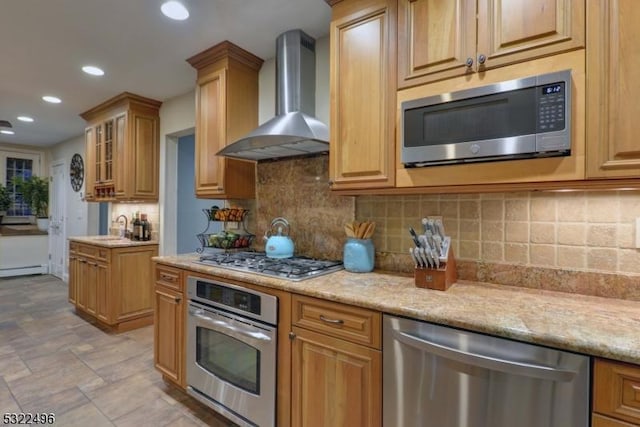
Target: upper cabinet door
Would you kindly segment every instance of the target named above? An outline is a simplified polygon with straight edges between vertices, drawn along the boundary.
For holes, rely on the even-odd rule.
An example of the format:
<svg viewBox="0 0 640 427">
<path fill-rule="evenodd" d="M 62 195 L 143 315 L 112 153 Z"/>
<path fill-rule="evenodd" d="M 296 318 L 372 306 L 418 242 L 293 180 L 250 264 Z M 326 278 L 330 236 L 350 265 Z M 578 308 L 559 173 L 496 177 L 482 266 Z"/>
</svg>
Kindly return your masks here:
<svg viewBox="0 0 640 427">
<path fill-rule="evenodd" d="M 196 169 L 196 194 L 212 196 L 224 193 L 224 158 L 215 154 L 226 145 L 226 69 L 222 68 L 198 78 L 196 94 L 196 142 L 195 147 Z"/>
<path fill-rule="evenodd" d="M 610 177 L 633 177 L 640 176 L 640 144 L 637 139 L 637 121 L 640 116 L 640 81 L 638 74 L 640 67 L 640 49 L 638 45 L 640 38 L 640 7 L 638 0 L 588 0 L 588 34 L 587 71 L 590 77 L 589 89 L 587 95 L 588 126 L 587 131 L 587 178 Z"/>
<path fill-rule="evenodd" d="M 87 202 L 95 200 L 94 187 L 96 179 L 95 172 L 96 153 L 95 134 L 95 130 L 92 126 L 85 128 L 85 178 L 84 189 L 85 193 L 84 198 Z"/>
<path fill-rule="evenodd" d="M 334 190 L 344 189 L 389 187 L 394 185 L 395 118 L 396 64 L 395 46 L 396 20 L 396 1 L 356 0 L 339 2 L 333 8 L 333 17 L 330 28 L 330 82 L 331 104 L 330 153 L 330 179 Z"/>
<path fill-rule="evenodd" d="M 420 84 L 465 74 L 474 65 L 476 46 L 476 0 L 398 0 L 398 84 L 399 88 Z"/>
<path fill-rule="evenodd" d="M 478 33 L 476 62 L 480 71 L 518 62 L 580 48 L 585 46 L 585 0 L 478 0 Z"/>
</svg>

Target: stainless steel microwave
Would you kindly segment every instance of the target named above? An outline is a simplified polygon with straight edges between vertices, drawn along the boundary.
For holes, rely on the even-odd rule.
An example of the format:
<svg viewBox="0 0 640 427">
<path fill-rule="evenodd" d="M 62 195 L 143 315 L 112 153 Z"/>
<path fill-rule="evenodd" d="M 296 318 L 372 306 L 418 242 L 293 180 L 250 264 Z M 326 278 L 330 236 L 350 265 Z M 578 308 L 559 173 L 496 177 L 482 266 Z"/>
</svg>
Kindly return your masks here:
<svg viewBox="0 0 640 427">
<path fill-rule="evenodd" d="M 402 142 L 401 159 L 405 167 L 419 167 L 446 164 L 571 155 L 571 70 L 557 72 L 524 78 L 403 102 L 401 106 L 401 138 Z"/>
</svg>

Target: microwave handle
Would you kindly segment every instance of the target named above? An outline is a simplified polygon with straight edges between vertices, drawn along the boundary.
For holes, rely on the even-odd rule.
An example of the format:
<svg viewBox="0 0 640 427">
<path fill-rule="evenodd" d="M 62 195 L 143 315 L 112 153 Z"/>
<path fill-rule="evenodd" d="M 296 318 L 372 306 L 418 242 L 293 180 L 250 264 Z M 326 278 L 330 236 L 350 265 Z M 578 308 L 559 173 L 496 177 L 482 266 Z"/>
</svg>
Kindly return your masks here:
<svg viewBox="0 0 640 427">
<path fill-rule="evenodd" d="M 506 360 L 465 351 L 453 348 L 426 340 L 404 332 L 393 330 L 393 333 L 397 340 L 405 344 L 426 352 L 442 357 L 470 365 L 496 371 L 554 381 L 565 382 L 569 382 L 573 380 L 577 373 L 571 370 L 557 369 L 539 365 Z"/>
<path fill-rule="evenodd" d="M 206 315 L 204 310 L 200 309 L 189 309 L 189 314 L 206 323 L 208 327 L 218 332 L 223 333 L 231 331 L 240 335 L 253 339 L 261 341 L 271 341 L 270 337 L 262 332 L 249 330 L 219 319 Z"/>
</svg>

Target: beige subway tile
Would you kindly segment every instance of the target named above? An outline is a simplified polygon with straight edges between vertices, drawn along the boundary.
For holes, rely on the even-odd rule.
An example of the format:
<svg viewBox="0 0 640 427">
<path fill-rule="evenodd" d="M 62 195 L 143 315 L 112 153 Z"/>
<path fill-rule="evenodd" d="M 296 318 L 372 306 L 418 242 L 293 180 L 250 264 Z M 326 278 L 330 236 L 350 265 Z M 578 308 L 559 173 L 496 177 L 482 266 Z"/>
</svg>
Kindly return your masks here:
<svg viewBox="0 0 640 427">
<path fill-rule="evenodd" d="M 557 246 L 558 263 L 558 267 L 565 268 L 572 268 L 585 269 L 587 266 L 586 254 L 586 250 L 584 247 L 568 246 Z"/>
<path fill-rule="evenodd" d="M 498 242 L 482 242 L 482 247 L 481 245 L 482 250 L 480 258 L 485 261 L 503 261 L 504 257 L 503 253 L 504 245 Z"/>
<path fill-rule="evenodd" d="M 392 218 L 388 217 L 386 220 L 386 234 L 389 235 L 398 236 L 402 234 L 403 226 L 403 222 L 402 218 Z"/>
<path fill-rule="evenodd" d="M 545 244 L 556 244 L 556 227 L 555 223 L 543 222 L 531 222 L 530 225 L 530 240 L 532 243 Z"/>
<path fill-rule="evenodd" d="M 527 264 L 529 263 L 529 244 L 520 244 L 508 243 L 504 245 L 504 255 L 505 261 L 512 263 Z"/>
<path fill-rule="evenodd" d="M 617 226 L 614 224 L 589 224 L 587 230 L 587 246 L 604 247 L 617 247 Z"/>
<path fill-rule="evenodd" d="M 456 200 L 456 202 L 459 198 L 459 194 L 450 194 L 444 193 L 439 195 L 440 200 Z"/>
<path fill-rule="evenodd" d="M 505 219 L 508 221 L 529 221 L 529 199 L 506 199 L 505 202 Z"/>
<path fill-rule="evenodd" d="M 544 266 L 548 266 L 552 267 L 556 266 L 556 247 L 552 245 L 531 244 L 530 247 L 530 263 L 534 265 Z"/>
<path fill-rule="evenodd" d="M 459 205 L 460 219 L 479 219 L 480 213 L 479 202 L 474 200 L 475 201 L 460 200 Z"/>
<path fill-rule="evenodd" d="M 480 240 L 480 224 L 478 220 L 460 220 L 459 229 L 459 236 L 460 240 Z"/>
<path fill-rule="evenodd" d="M 458 258 L 462 259 L 473 260 L 478 260 L 480 257 L 480 241 L 471 241 L 461 240 L 459 246 L 459 251 Z"/>
<path fill-rule="evenodd" d="M 587 228 L 586 224 L 582 223 L 573 224 L 565 223 L 560 223 L 558 226 L 557 236 L 558 234 L 558 244 L 565 245 L 585 245 L 586 243 Z"/>
<path fill-rule="evenodd" d="M 408 201 L 404 201 L 403 206 L 403 215 L 406 219 L 408 217 L 412 218 L 416 218 L 418 221 L 422 216 L 420 209 L 420 202 L 417 200 L 410 200 Z"/>
<path fill-rule="evenodd" d="M 529 241 L 529 224 L 526 222 L 519 222 L 509 221 L 505 223 L 505 242 L 520 242 L 524 243 Z"/>
<path fill-rule="evenodd" d="M 483 221 L 489 220 L 490 221 L 502 221 L 504 218 L 504 200 L 481 200 L 481 217 Z"/>
<path fill-rule="evenodd" d="M 566 193 L 557 193 L 557 219 L 561 222 L 586 222 L 586 200 L 584 192 L 568 192 Z"/>
<path fill-rule="evenodd" d="M 497 193 L 481 193 L 479 197 L 483 200 L 498 200 L 505 199 L 505 193 L 501 193 L 495 192 Z"/>
<path fill-rule="evenodd" d="M 459 221 L 456 217 L 456 219 L 449 219 L 445 217 L 443 220 L 443 224 L 445 228 L 445 233 L 447 236 L 451 236 L 452 238 L 457 239 L 459 235 Z"/>
<path fill-rule="evenodd" d="M 460 194 L 459 195 L 459 200 L 475 200 L 480 199 L 480 194 L 478 193 L 462 193 Z"/>
<path fill-rule="evenodd" d="M 424 217 L 432 215 L 440 215 L 440 203 L 438 199 L 426 200 L 422 199 L 420 202 L 420 214 L 419 212 L 420 217 Z"/>
<path fill-rule="evenodd" d="M 587 266 L 589 269 L 613 272 L 617 272 L 617 265 L 618 261 L 617 256 L 618 252 L 616 249 L 604 248 L 589 248 L 587 251 Z"/>
<path fill-rule="evenodd" d="M 504 241 L 505 222 L 501 221 L 484 221 L 484 219 L 481 223 L 481 239 L 484 241 L 496 241 L 500 242 Z"/>
<path fill-rule="evenodd" d="M 587 193 L 587 222 L 609 223 L 618 221 L 619 200 L 616 192 L 596 192 L 594 193 Z"/>
<path fill-rule="evenodd" d="M 447 218 L 459 218 L 458 207 L 458 201 L 440 201 L 440 212 L 443 217 Z"/>
<path fill-rule="evenodd" d="M 401 207 L 401 203 L 396 201 L 397 202 L 391 202 L 387 201 L 386 203 L 385 201 L 386 211 L 386 216 L 389 218 L 401 218 L 403 213 Z"/>
<path fill-rule="evenodd" d="M 619 204 L 620 208 L 619 221 L 625 223 L 623 222 L 628 222 L 635 221 L 635 218 L 640 217 L 640 194 L 635 191 L 619 191 Z"/>
<path fill-rule="evenodd" d="M 508 199 L 528 199 L 530 196 L 531 192 L 527 191 L 515 192 L 505 193 L 505 198 Z"/>
<path fill-rule="evenodd" d="M 396 237 L 392 236 L 387 236 L 386 243 L 384 250 L 386 252 L 403 253 L 406 251 L 408 252 L 408 249 L 410 246 L 407 241 L 401 238 Z M 383 250 L 381 247 L 379 251 Z M 406 247 L 406 249 L 402 249 Z"/>
<path fill-rule="evenodd" d="M 635 224 L 626 223 L 624 224 L 617 224 L 617 239 L 618 247 L 621 248 L 630 249 L 635 248 L 635 241 L 636 235 L 640 230 L 635 230 Z"/>
<path fill-rule="evenodd" d="M 636 249 L 623 249 L 619 251 L 619 271 L 623 273 L 640 273 L 640 250 Z"/>
<path fill-rule="evenodd" d="M 553 197 L 545 197 L 543 198 L 532 198 L 530 201 L 530 217 L 532 221 L 556 221 L 556 199 Z"/>
</svg>

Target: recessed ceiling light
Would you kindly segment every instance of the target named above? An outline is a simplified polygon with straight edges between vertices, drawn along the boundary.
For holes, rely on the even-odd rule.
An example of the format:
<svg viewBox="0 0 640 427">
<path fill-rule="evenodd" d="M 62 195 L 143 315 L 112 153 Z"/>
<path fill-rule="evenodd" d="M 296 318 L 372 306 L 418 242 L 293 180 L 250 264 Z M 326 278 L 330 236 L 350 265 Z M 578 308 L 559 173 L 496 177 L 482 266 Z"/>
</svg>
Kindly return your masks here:
<svg viewBox="0 0 640 427">
<path fill-rule="evenodd" d="M 161 10 L 164 15 L 172 19 L 177 20 L 186 20 L 189 16 L 189 12 L 183 4 L 178 1 L 171 0 L 166 2 L 161 5 Z"/>
<path fill-rule="evenodd" d="M 24 122 L 34 122 L 34 119 L 32 117 L 26 116 L 18 116 L 17 119 Z"/>
<path fill-rule="evenodd" d="M 50 103 L 56 103 L 54 104 L 61 103 L 61 99 L 57 97 L 53 96 L 46 95 L 42 97 L 43 100 Z"/>
<path fill-rule="evenodd" d="M 2 129 L 4 130 L 0 130 L 0 133 L 3 134 L 10 135 L 14 135 L 15 133 L 14 131 L 10 130 L 6 130 Z"/>
<path fill-rule="evenodd" d="M 85 73 L 95 76 L 102 76 L 105 74 L 103 70 L 95 66 L 87 65 L 88 66 L 83 66 L 82 69 Z"/>
</svg>

